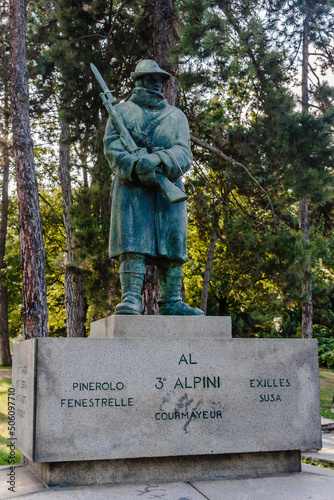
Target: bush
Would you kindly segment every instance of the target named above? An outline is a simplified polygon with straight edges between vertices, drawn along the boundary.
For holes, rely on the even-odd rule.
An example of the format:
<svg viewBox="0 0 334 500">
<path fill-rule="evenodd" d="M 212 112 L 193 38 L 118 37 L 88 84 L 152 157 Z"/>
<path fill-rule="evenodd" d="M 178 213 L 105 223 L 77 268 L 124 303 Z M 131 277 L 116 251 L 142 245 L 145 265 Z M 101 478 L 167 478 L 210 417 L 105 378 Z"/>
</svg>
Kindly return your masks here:
<svg viewBox="0 0 334 500">
<path fill-rule="evenodd" d="M 332 338 L 319 338 L 318 340 L 319 358 L 319 365 L 323 367 L 332 368 L 334 368 L 334 337 L 330 337 Z"/>
<path fill-rule="evenodd" d="M 326 327 L 319 325 L 313 325 L 313 337 L 318 340 L 319 362 L 319 366 L 327 368 L 334 368 L 334 339 L 332 331 Z"/>
</svg>

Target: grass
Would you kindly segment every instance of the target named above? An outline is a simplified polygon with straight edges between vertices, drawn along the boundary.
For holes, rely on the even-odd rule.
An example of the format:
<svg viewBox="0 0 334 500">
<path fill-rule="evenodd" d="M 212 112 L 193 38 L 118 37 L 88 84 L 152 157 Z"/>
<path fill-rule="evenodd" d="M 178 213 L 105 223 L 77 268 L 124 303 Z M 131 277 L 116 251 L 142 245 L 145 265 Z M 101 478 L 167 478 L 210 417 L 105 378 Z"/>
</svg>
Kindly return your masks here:
<svg viewBox="0 0 334 500">
<path fill-rule="evenodd" d="M 330 463 L 323 462 L 320 460 L 314 460 L 307 458 L 303 459 L 302 458 L 302 463 L 310 465 L 313 465 L 324 468 L 334 470 L 334 469 L 333 465 L 329 464 Z"/>
<path fill-rule="evenodd" d="M 320 369 L 320 395 L 321 411 L 321 415 L 326 418 L 334 419 L 334 413 L 331 412 L 332 408 L 334 393 L 334 370 L 328 369 Z"/>
<path fill-rule="evenodd" d="M 11 378 L 4 378 L 4 374 L 8 372 L 8 368 L 0 368 L 0 465 L 8 465 L 8 460 L 9 447 L 6 445 L 9 443 L 8 424 L 8 390 L 11 386 Z M 21 454 L 19 450 L 16 450 L 15 459 L 16 457 L 15 463 L 19 465 L 21 458 Z"/>
</svg>

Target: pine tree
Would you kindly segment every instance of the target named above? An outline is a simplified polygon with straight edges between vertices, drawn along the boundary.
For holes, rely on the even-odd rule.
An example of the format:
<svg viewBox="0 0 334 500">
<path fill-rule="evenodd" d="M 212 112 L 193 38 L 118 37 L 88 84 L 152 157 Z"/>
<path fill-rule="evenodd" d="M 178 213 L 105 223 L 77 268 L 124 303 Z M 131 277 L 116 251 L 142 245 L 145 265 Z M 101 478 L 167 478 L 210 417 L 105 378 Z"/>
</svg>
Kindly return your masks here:
<svg viewBox="0 0 334 500">
<path fill-rule="evenodd" d="M 24 302 L 23 319 L 24 336 L 26 339 L 34 337 L 47 337 L 47 326 L 48 316 L 47 311 L 46 288 L 45 253 L 39 209 L 37 181 L 35 171 L 32 140 L 30 132 L 29 109 L 29 96 L 27 76 L 26 37 L 26 5 L 24 0 L 10 0 L 10 39 L 11 61 L 11 110 L 14 154 L 16 170 L 16 176 L 19 204 L 21 260 L 23 280 L 23 298 Z"/>
<path fill-rule="evenodd" d="M 334 32 L 334 23 L 333 19 L 334 9 L 333 2 L 322 1 L 316 2 L 305 0 L 301 2 L 292 0 L 283 2 L 277 6 L 277 11 L 271 14 L 283 21 L 281 32 L 285 39 L 293 48 L 291 56 L 293 60 L 300 64 L 302 72 L 301 83 L 301 93 L 302 123 L 306 128 L 311 121 L 310 108 L 319 109 L 312 98 L 317 96 L 324 85 L 320 80 L 319 69 L 322 74 L 334 63 L 331 43 Z M 312 259 L 310 248 L 310 221 L 313 184 L 308 183 L 308 187 L 302 191 L 299 200 L 299 225 L 304 241 L 306 251 L 303 269 L 302 330 L 302 337 L 307 338 L 312 337 L 312 321 L 313 313 L 312 290 Z M 303 166 L 307 177 L 316 159 L 314 157 L 311 162 L 306 160 Z M 311 47 L 315 48 L 315 53 L 311 53 L 317 57 L 315 65 L 311 61 L 310 56 Z M 315 77 L 315 83 L 311 82 Z M 317 140 L 314 135 L 313 141 Z"/>
</svg>

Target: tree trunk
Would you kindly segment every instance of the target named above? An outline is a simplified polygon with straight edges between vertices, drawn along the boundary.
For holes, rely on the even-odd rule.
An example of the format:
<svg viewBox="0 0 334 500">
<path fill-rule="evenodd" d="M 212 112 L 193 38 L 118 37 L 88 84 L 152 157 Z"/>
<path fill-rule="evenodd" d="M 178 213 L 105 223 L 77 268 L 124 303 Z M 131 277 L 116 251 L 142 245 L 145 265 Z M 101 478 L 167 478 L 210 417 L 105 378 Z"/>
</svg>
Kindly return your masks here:
<svg viewBox="0 0 334 500">
<path fill-rule="evenodd" d="M 154 58 L 161 68 L 170 73 L 171 75 L 170 79 L 165 83 L 163 92 L 169 104 L 175 106 L 177 102 L 178 87 L 176 78 L 178 70 L 177 65 L 173 65 L 170 61 L 170 56 L 176 40 L 178 36 L 179 24 L 174 10 L 175 0 L 155 0 L 153 24 L 153 42 Z"/>
<path fill-rule="evenodd" d="M 59 163 L 58 170 L 59 178 L 62 191 L 63 203 L 63 216 L 65 232 L 66 250 L 66 254 L 64 276 L 64 285 L 65 301 L 66 319 L 67 337 L 75 337 L 76 325 L 75 294 L 73 268 L 73 251 L 72 247 L 73 231 L 71 224 L 71 218 L 69 214 L 69 209 L 73 204 L 71 188 L 70 165 L 70 149 L 66 141 L 69 135 L 69 128 L 64 122 L 60 121 Z"/>
<path fill-rule="evenodd" d="M 144 315 L 158 315 L 158 301 L 160 297 L 160 291 L 158 283 L 157 274 L 157 267 L 154 265 L 148 265 L 146 268 L 146 272 L 144 280 L 142 299 L 143 312 L 141 313 Z"/>
<path fill-rule="evenodd" d="M 81 274 L 75 274 L 74 280 L 75 280 L 76 295 L 75 298 L 76 320 L 76 326 L 75 337 L 85 337 L 85 327 L 86 313 L 87 309 L 86 304 L 84 290 L 84 276 Z"/>
<path fill-rule="evenodd" d="M 302 293 L 303 293 L 302 306 L 302 338 L 312 338 L 312 323 L 313 313 L 312 290 L 312 282 L 310 277 L 311 273 L 311 256 L 310 251 L 308 248 L 304 263 Z M 305 197 L 299 200 L 299 218 L 300 230 L 302 231 L 305 245 L 309 246 L 310 238 L 309 233 L 308 198 Z"/>
<path fill-rule="evenodd" d="M 170 52 L 175 43 L 177 20 L 174 11 L 174 6 L 175 0 L 155 0 L 153 20 L 153 43 L 154 57 L 159 66 L 167 71 L 172 75 L 163 88 L 163 93 L 169 104 L 175 105 L 177 101 L 177 89 L 176 76 L 177 70 L 169 64 Z M 148 265 L 146 269 L 146 273 L 144 281 L 142 302 L 144 315 L 154 315 L 158 314 L 158 300 L 160 297 L 160 292 L 157 277 L 157 268 L 153 265 Z"/>
<path fill-rule="evenodd" d="M 84 276 L 77 266 L 74 276 L 75 290 L 75 308 L 76 326 L 75 337 L 85 337 L 86 333 L 85 328 L 85 324 L 87 312 L 87 305 L 85 297 L 85 287 Z M 87 159 L 88 153 L 86 147 L 81 145 L 79 155 L 82 166 L 83 173 L 84 187 L 87 193 L 89 193 L 89 187 L 87 163 Z M 85 203 L 82 207 L 82 211 L 86 213 L 86 217 L 90 219 L 90 195 L 86 196 Z"/>
<path fill-rule="evenodd" d="M 224 316 L 226 315 L 227 305 L 227 297 L 221 295 L 219 296 L 218 305 L 218 316 Z"/>
<path fill-rule="evenodd" d="M 303 49 L 302 72 L 302 111 L 307 115 L 309 108 L 309 102 L 308 81 L 309 56 L 309 34 L 310 30 L 309 21 L 309 14 L 307 10 L 303 24 Z"/>
<path fill-rule="evenodd" d="M 203 282 L 201 298 L 201 302 L 200 309 L 206 314 L 207 310 L 208 290 L 209 290 L 210 278 L 212 269 L 215 247 L 217 239 L 217 230 L 213 229 L 210 240 L 207 259 Z"/>
<path fill-rule="evenodd" d="M 46 337 L 48 316 L 47 311 L 46 268 L 45 259 L 45 252 L 39 208 L 38 190 L 33 153 L 33 146 L 30 131 L 28 79 L 26 51 L 26 5 L 25 0 L 10 0 L 10 37 L 11 59 L 11 109 L 14 153 L 18 196 L 20 245 L 21 261 L 23 284 L 23 331 L 25 339 L 36 337 Z"/>
<path fill-rule="evenodd" d="M 9 340 L 8 317 L 8 295 L 4 272 L 6 268 L 5 257 L 5 251 L 7 230 L 8 208 L 8 196 L 9 174 L 9 87 L 7 81 L 4 90 L 4 123 L 1 123 L 1 135 L 3 168 L 2 191 L 1 210 L 0 233 L 0 349 L 3 366 L 12 366 Z"/>
<path fill-rule="evenodd" d="M 312 338 L 312 321 L 313 313 L 312 292 L 311 269 L 311 256 L 309 248 L 310 241 L 309 228 L 308 196 L 306 195 L 299 200 L 299 225 L 303 235 L 304 243 L 308 248 L 305 261 L 304 260 L 302 294 L 303 294 L 302 303 L 302 338 Z M 307 9 L 303 25 L 303 51 L 302 74 L 302 109 L 303 113 L 308 114 L 309 107 L 308 86 L 309 49 L 309 33 L 310 29 L 309 22 L 309 13 Z"/>
<path fill-rule="evenodd" d="M 83 276 L 74 272 L 74 256 L 73 239 L 74 231 L 72 225 L 72 219 L 69 213 L 69 210 L 73 203 L 71 187 L 70 164 L 70 148 L 67 142 L 69 135 L 69 126 L 60 120 L 60 125 L 61 131 L 60 135 L 59 158 L 59 166 L 58 170 L 60 183 L 63 197 L 63 214 L 66 242 L 66 256 L 64 276 L 65 305 L 66 315 L 67 337 L 85 337 L 84 321 L 85 322 L 84 290 Z"/>
</svg>

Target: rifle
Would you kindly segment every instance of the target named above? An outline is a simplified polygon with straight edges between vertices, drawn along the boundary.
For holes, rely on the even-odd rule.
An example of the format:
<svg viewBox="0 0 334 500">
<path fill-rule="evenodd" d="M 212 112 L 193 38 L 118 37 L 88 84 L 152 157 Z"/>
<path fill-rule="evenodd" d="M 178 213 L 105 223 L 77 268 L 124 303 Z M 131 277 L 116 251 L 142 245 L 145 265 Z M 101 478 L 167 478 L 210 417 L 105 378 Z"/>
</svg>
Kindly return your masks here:
<svg viewBox="0 0 334 500">
<path fill-rule="evenodd" d="M 129 153 L 137 155 L 140 159 L 140 149 L 135 142 L 112 104 L 117 100 L 113 96 L 111 91 L 108 88 L 101 75 L 93 63 L 91 63 L 90 66 L 95 76 L 103 91 L 100 95 L 107 110 L 112 119 L 113 123 L 120 135 L 120 139 L 126 149 Z M 174 184 L 162 174 L 156 172 L 156 176 L 158 184 L 170 203 L 176 203 L 184 201 L 188 198 L 187 194 Z"/>
</svg>

